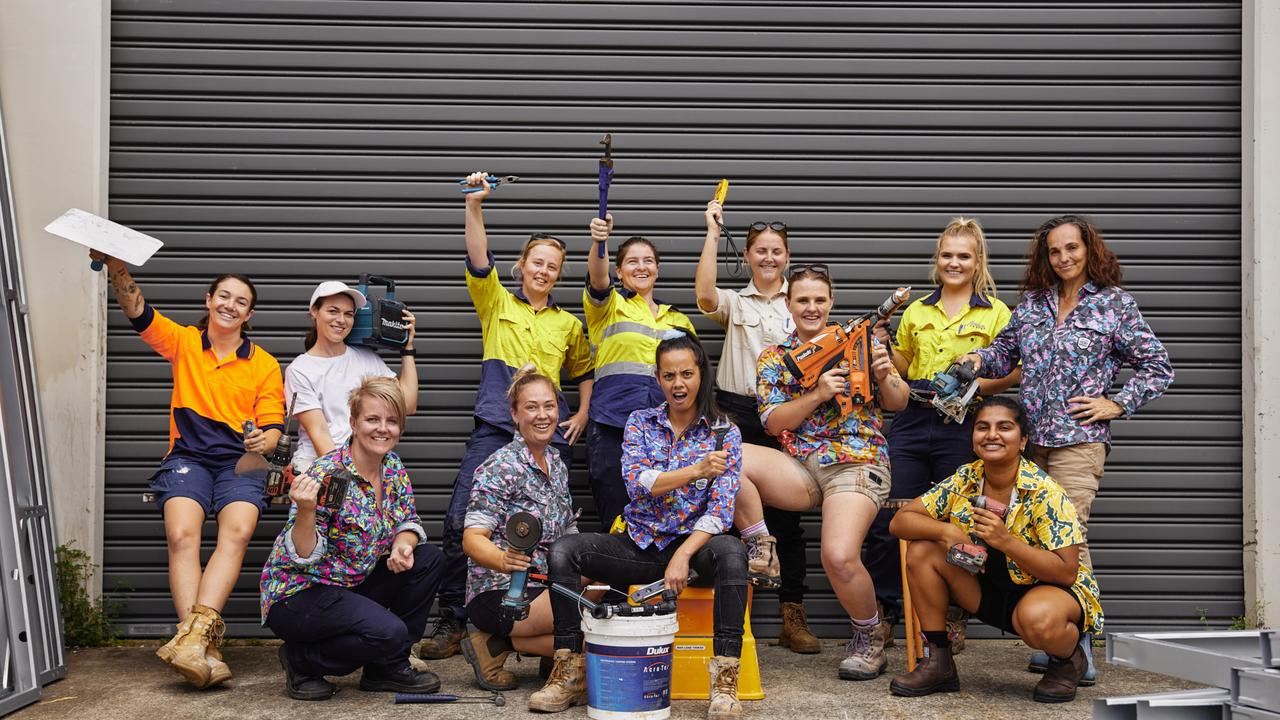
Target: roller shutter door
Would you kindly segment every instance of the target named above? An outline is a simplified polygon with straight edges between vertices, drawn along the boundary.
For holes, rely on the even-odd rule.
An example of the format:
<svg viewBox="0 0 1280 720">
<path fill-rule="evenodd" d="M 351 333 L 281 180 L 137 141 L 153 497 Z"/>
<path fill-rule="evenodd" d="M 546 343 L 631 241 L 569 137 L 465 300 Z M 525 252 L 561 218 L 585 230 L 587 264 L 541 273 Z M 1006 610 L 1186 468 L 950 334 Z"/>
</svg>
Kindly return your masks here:
<svg viewBox="0 0 1280 720">
<path fill-rule="evenodd" d="M 253 336 L 285 364 L 300 350 L 307 298 L 318 278 L 353 278 L 360 270 L 389 275 L 422 321 L 422 403 L 401 445 L 430 535 L 436 538 L 469 426 L 481 353 L 478 325 L 462 284 L 462 202 L 453 181 L 474 168 L 521 175 L 525 181 L 495 193 L 486 210 L 492 243 L 504 268 L 532 230 L 570 237 L 573 251 L 558 298 L 578 306 L 600 135 L 614 132 L 618 174 L 610 202 L 621 234 L 648 233 L 664 252 L 662 295 L 690 310 L 703 206 L 720 176 L 733 180 L 727 206 L 732 225 L 780 217 L 792 228 L 796 260 L 833 260 L 841 309 L 867 309 L 899 282 L 925 287 L 934 236 L 952 214 L 977 215 L 988 228 L 1001 295 L 1012 305 L 1028 234 L 1042 219 L 1065 210 L 1093 213 L 1126 266 L 1128 284 L 1171 353 L 1178 375 L 1172 392 L 1117 428 L 1091 531 L 1111 630 L 1224 623 L 1242 612 L 1239 196 L 1240 8 L 1234 3 L 858 3 L 788 4 L 687 2 L 398 2 L 238 0 L 115 0 L 112 27 L 110 210 L 112 218 L 163 238 L 167 248 L 138 275 L 147 298 L 182 322 L 198 319 L 205 282 L 220 271 L 246 271 L 262 292 Z M 109 331 L 105 585 L 123 601 L 123 624 L 131 635 L 161 635 L 171 618 L 162 523 L 139 496 L 164 451 L 170 369 L 144 346 L 114 308 Z M 277 507 L 259 525 L 227 613 L 234 635 L 257 632 L 255 583 L 283 513 Z M 811 618 L 822 635 L 841 637 L 848 631 L 818 562 L 816 513 L 808 519 Z M 774 595 L 762 594 L 755 607 L 762 636 L 776 631 Z M 579 447 L 575 491 L 593 525 Z M 698 317 L 699 331 L 719 351 L 718 329 Z"/>
</svg>

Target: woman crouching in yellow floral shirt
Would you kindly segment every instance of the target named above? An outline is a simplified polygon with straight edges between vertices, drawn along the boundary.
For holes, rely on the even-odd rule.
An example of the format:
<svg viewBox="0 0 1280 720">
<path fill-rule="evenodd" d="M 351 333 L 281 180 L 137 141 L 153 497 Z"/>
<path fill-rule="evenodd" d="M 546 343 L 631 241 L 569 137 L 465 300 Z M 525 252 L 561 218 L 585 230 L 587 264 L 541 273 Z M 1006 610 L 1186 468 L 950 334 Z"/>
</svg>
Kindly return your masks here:
<svg viewBox="0 0 1280 720">
<path fill-rule="evenodd" d="M 959 467 L 956 473 L 899 511 L 889 528 L 895 536 L 912 541 L 907 554 L 908 575 L 913 602 L 926 639 L 925 657 L 913 672 L 896 677 L 889 686 L 894 695 L 918 696 L 959 690 L 959 680 L 945 629 L 945 613 L 949 602 L 960 606 L 985 623 L 1018 634 L 1028 646 L 1048 652 L 1051 664 L 1032 694 L 1037 702 L 1064 702 L 1073 700 L 1087 660 L 1078 643 L 1082 632 L 1099 634 L 1103 623 L 1098 587 L 1089 567 L 1078 562 L 1083 532 L 1075 510 L 1062 488 L 1041 469 L 1021 456 L 1027 445 L 1027 422 L 1020 404 L 1000 396 L 987 399 L 977 411 L 972 440 L 978 461 Z M 948 553 L 956 544 L 984 545 L 986 560 L 976 574 L 949 562 Z M 998 504 L 1008 506 L 1005 518 L 988 508 Z"/>
</svg>

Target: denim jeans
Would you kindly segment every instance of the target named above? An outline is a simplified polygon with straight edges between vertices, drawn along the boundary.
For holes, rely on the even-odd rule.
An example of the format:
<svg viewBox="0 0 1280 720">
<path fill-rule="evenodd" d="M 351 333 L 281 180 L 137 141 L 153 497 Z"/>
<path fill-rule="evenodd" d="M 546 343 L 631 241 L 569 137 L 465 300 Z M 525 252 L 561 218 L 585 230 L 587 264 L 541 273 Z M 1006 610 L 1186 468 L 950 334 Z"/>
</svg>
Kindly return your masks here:
<svg viewBox="0 0 1280 720">
<path fill-rule="evenodd" d="M 549 560 L 549 580 L 581 593 L 581 576 L 616 586 L 647 583 L 661 579 L 671 558 L 688 537 L 679 538 L 660 551 L 656 546 L 640 549 L 629 536 L 588 533 L 563 536 L 552 545 Z M 716 656 L 740 657 L 748 588 L 747 560 L 744 547 L 739 539 L 725 535 L 717 535 L 710 538 L 690 559 L 690 568 L 698 573 L 700 580 L 713 579 L 715 588 L 713 649 Z M 555 648 L 581 652 L 584 644 L 577 601 L 558 593 L 552 593 L 551 598 L 554 617 Z"/>
</svg>

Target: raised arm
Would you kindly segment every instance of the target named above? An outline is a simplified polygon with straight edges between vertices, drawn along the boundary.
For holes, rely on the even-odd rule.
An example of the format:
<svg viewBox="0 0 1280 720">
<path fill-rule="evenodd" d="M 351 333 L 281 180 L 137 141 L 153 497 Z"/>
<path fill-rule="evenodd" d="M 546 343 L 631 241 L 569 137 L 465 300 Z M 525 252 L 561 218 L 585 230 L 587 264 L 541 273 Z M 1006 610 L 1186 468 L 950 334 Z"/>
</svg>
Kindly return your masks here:
<svg viewBox="0 0 1280 720">
<path fill-rule="evenodd" d="M 592 218 L 590 226 L 592 242 L 588 257 L 588 274 L 590 287 L 598 292 L 602 292 L 608 289 L 610 285 L 608 254 L 608 240 L 613 228 L 613 219 L 611 214 L 607 214 L 606 219 Z M 599 252 L 599 248 L 600 244 L 604 244 L 604 253 Z"/>
<path fill-rule="evenodd" d="M 480 271 L 488 267 L 488 243 L 482 213 L 482 203 L 489 195 L 492 189 L 486 179 L 488 173 L 481 171 L 470 174 L 467 179 L 468 186 L 482 186 L 482 190 L 465 195 L 465 237 L 468 256 L 471 265 L 475 270 Z"/>
<path fill-rule="evenodd" d="M 722 222 L 723 212 L 721 205 L 713 200 L 709 202 L 704 216 L 706 220 L 706 232 L 704 243 L 695 274 L 695 293 L 698 306 L 701 311 L 708 314 L 714 312 L 719 304 L 716 282 L 717 276 L 717 242 L 719 238 L 719 223 Z"/>
<path fill-rule="evenodd" d="M 135 319 L 141 316 L 145 307 L 145 301 L 139 288 L 129 272 L 124 262 L 116 258 L 108 256 L 96 251 L 90 251 L 90 256 L 93 260 L 105 262 L 108 274 L 114 294 L 118 304 L 130 320 Z"/>
</svg>

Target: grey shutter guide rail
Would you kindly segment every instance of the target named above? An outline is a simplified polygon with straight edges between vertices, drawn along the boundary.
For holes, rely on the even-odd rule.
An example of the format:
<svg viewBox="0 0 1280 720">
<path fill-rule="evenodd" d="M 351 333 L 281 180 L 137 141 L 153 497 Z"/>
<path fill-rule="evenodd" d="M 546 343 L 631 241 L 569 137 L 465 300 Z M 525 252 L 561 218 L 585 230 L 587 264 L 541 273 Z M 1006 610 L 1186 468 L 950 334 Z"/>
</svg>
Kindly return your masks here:
<svg viewBox="0 0 1280 720">
<path fill-rule="evenodd" d="M 696 315 L 691 281 L 703 234 L 701 212 L 721 176 L 731 180 L 726 217 L 739 234 L 754 219 L 787 222 L 796 261 L 832 261 L 841 312 L 868 309 L 899 283 L 925 288 L 934 239 L 951 215 L 976 215 L 987 228 L 1000 295 L 1012 305 L 1030 231 L 1047 216 L 1074 210 L 1093 214 L 1126 268 L 1126 283 L 1172 354 L 1178 377 L 1171 393 L 1115 427 L 1115 441 L 1089 530 L 1111 631 L 1222 625 L 1243 612 L 1240 412 L 1240 12 L 1239 3 L 826 3 L 811 6 L 758 3 L 313 2 L 117 0 L 113 2 L 110 217 L 164 239 L 167 248 L 137 275 L 149 301 L 182 323 L 197 320 L 207 280 L 226 270 L 249 273 L 262 293 L 253 336 L 286 365 L 301 348 L 307 299 L 316 281 L 368 272 L 389 275 L 421 324 L 422 403 L 401 444 L 428 531 L 436 541 L 470 422 L 482 348 L 463 280 L 462 200 L 454 182 L 473 169 L 523 176 L 485 203 L 489 237 L 503 275 L 531 231 L 555 232 L 571 244 L 557 301 L 579 310 L 600 134 L 613 131 L 617 174 L 610 197 L 619 239 L 641 233 L 655 239 L 664 258 L 658 295 Z M 172 621 L 161 515 L 138 500 L 165 447 L 170 372 L 112 309 L 109 332 L 105 587 L 125 587 L 123 625 L 134 635 L 157 635 Z M 258 634 L 256 579 L 284 514 L 276 507 L 263 516 L 226 614 L 233 634 Z M 847 623 L 820 568 L 817 513 L 808 515 L 810 621 L 823 636 L 847 637 Z M 759 593 L 754 604 L 757 634 L 777 632 L 776 594 Z M 595 525 L 580 447 L 572 484 L 587 527 Z M 698 316 L 697 329 L 718 355 L 720 330 Z"/>
</svg>

